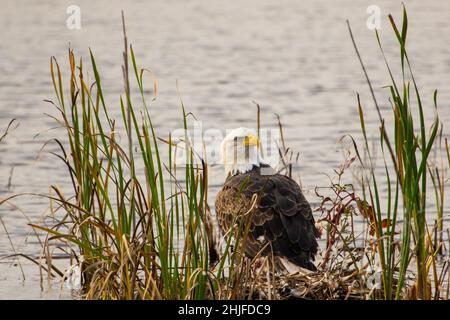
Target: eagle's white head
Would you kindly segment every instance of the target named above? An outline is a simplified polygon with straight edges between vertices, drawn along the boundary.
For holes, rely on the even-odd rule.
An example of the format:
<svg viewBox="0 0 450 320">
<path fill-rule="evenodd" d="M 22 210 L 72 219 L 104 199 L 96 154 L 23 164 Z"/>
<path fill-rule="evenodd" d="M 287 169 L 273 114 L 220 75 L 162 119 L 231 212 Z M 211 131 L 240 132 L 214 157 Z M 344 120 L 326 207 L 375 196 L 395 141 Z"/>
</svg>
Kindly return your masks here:
<svg viewBox="0 0 450 320">
<path fill-rule="evenodd" d="M 260 142 L 254 130 L 242 127 L 240 127 L 229 132 L 222 142 L 221 146 L 222 154 L 222 162 L 225 168 L 226 173 L 230 174 L 244 173 L 250 171 L 254 166 L 259 167 L 261 162 Z"/>
</svg>

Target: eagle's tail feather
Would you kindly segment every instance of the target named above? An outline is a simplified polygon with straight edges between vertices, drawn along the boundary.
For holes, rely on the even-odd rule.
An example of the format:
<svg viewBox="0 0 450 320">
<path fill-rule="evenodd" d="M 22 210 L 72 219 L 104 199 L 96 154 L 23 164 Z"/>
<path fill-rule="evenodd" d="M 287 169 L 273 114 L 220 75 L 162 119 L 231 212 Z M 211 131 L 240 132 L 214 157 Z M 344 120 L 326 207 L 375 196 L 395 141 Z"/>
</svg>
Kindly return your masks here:
<svg viewBox="0 0 450 320">
<path fill-rule="evenodd" d="M 282 266 L 285 270 L 291 274 L 298 272 L 305 273 L 305 271 L 316 271 L 317 269 L 315 265 L 310 261 L 306 261 L 300 256 L 294 256 L 296 257 L 292 257 L 288 258 L 280 257 L 279 261 L 280 261 Z"/>
</svg>

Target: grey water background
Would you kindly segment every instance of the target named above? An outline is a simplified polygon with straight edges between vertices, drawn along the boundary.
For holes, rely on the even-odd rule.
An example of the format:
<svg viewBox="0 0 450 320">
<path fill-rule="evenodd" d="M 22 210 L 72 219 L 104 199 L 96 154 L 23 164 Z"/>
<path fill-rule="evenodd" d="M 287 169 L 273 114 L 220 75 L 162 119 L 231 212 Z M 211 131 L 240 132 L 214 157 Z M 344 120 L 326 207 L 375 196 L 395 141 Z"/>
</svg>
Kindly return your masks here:
<svg viewBox="0 0 450 320">
<path fill-rule="evenodd" d="M 389 80 L 373 31 L 366 27 L 368 5 L 377 5 L 381 10 L 381 32 L 384 49 L 398 75 L 398 46 L 386 17 L 389 12 L 401 21 L 401 1 L 383 0 L 359 1 L 344 0 L 328 1 L 315 0 L 191 1 L 156 0 L 150 1 L 119 1 L 1 0 L 0 11 L 0 133 L 4 130 L 11 119 L 16 118 L 19 124 L 0 146 L 0 199 L 19 192 L 46 193 L 51 183 L 70 191 L 69 179 L 63 164 L 50 154 L 57 146 L 50 144 L 40 153 L 45 142 L 64 133 L 46 113 L 55 115 L 55 110 L 42 100 L 54 99 L 49 68 L 49 56 L 56 56 L 67 76 L 67 51 L 69 46 L 87 61 L 90 47 L 96 56 L 109 108 L 114 117 L 120 117 L 119 98 L 123 87 L 121 70 L 123 41 L 120 10 L 125 10 L 129 40 L 133 45 L 139 64 L 155 73 L 158 84 L 158 97 L 151 105 L 151 112 L 159 134 L 163 136 L 181 125 L 180 105 L 176 82 L 187 109 L 203 122 L 204 128 L 222 129 L 255 125 L 255 101 L 262 105 L 262 124 L 266 127 L 276 127 L 275 112 L 281 116 L 288 145 L 301 154 L 296 172 L 300 177 L 306 196 L 313 206 L 318 206 L 314 188 L 328 186 L 328 178 L 342 161 L 342 146 L 338 141 L 344 134 L 351 134 L 361 142 L 355 92 L 360 92 L 370 137 L 377 137 L 378 119 L 364 78 L 349 37 L 345 20 L 349 19 L 384 114 L 388 114 L 389 104 L 387 92 L 383 87 Z M 409 17 L 408 50 L 426 108 L 428 122 L 433 119 L 432 97 L 434 88 L 438 89 L 439 115 L 444 125 L 444 136 L 448 137 L 450 130 L 450 1 L 406 1 Z M 14 253 L 4 229 L 0 227 L 0 287 L 0 298 L 70 298 L 70 292 L 60 292 L 58 285 L 41 291 L 39 269 L 21 258 L 25 274 L 24 280 L 16 260 L 4 257 Z M 14 199 L 11 203 L 0 207 L 0 214 L 5 223 L 16 251 L 36 257 L 40 251 L 40 245 L 32 233 L 24 214 L 33 222 L 39 222 L 43 214 L 48 213 L 48 200 L 27 196 Z M 78 5 L 81 10 L 81 30 L 69 30 L 66 25 L 68 5 Z M 211 203 L 224 178 L 223 168 L 214 165 L 210 171 Z"/>
</svg>

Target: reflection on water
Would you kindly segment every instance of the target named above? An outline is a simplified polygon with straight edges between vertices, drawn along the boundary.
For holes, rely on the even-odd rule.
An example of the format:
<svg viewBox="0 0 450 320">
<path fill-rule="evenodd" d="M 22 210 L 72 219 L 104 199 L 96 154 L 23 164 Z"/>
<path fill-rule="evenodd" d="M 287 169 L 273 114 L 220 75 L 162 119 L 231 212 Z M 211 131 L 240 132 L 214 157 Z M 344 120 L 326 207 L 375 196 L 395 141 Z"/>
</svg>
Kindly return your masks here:
<svg viewBox="0 0 450 320">
<path fill-rule="evenodd" d="M 377 130 L 376 118 L 367 88 L 348 36 L 345 19 L 349 18 L 383 109 L 389 108 L 386 92 L 381 87 L 389 82 L 373 34 L 366 26 L 366 9 L 373 1 L 338 0 L 333 2 L 312 0 L 300 1 L 240 1 L 136 1 L 23 1 L 3 0 L 0 15 L 0 130 L 13 118 L 18 118 L 20 125 L 0 147 L 0 197 L 23 192 L 45 193 L 51 183 L 67 188 L 69 182 L 64 166 L 46 152 L 57 149 L 52 143 L 39 155 L 43 142 L 62 133 L 45 113 L 54 114 L 54 110 L 42 100 L 53 98 L 49 73 L 49 56 L 54 55 L 59 59 L 63 70 L 67 70 L 66 52 L 69 45 L 86 58 L 90 46 L 96 55 L 111 113 L 119 117 L 119 95 L 122 89 L 121 64 L 122 40 L 120 10 L 125 8 L 128 33 L 141 65 L 152 70 L 158 80 L 158 98 L 151 106 L 155 124 L 161 136 L 180 126 L 179 99 L 176 86 L 177 79 L 184 103 L 207 128 L 233 128 L 239 126 L 254 126 L 255 110 L 252 100 L 260 103 L 263 109 L 263 124 L 270 127 L 276 124 L 275 112 L 281 116 L 288 144 L 300 153 L 299 174 L 308 199 L 314 204 L 316 199 L 312 188 L 327 185 L 327 177 L 342 159 L 338 138 L 349 133 L 360 139 L 355 93 L 359 92 L 365 105 L 368 129 L 375 134 Z M 441 122 L 450 123 L 449 103 L 450 97 L 450 49 L 447 45 L 450 35 L 450 2 L 436 1 L 408 3 L 410 26 L 408 31 L 410 56 L 425 100 L 431 102 L 433 89 L 439 89 Z M 0 298 L 16 297 L 25 298 L 58 298 L 58 292 L 40 293 L 38 270 L 30 265 L 26 267 L 27 279 L 22 284 L 20 270 L 9 258 L 0 262 Z M 18 251 L 36 256 L 39 248 L 22 213 L 9 205 L 1 207 L 0 211 Z M 47 201 L 41 198 L 23 197 L 13 201 L 35 223 L 47 209 Z M 71 4 L 79 4 L 82 13 L 81 30 L 67 30 L 66 25 L 66 7 Z M 398 50 L 388 25 L 384 18 L 381 27 L 385 49 L 390 59 L 396 59 Z M 377 0 L 383 16 L 392 13 L 398 17 L 401 10 L 401 1 Z M 224 177 L 220 166 L 211 167 L 211 202 Z M 4 230 L 0 228 L 0 256 L 10 255 L 12 251 Z M 11 188 L 7 186 L 12 167 Z M 448 125 L 443 133 L 448 136 Z"/>
</svg>

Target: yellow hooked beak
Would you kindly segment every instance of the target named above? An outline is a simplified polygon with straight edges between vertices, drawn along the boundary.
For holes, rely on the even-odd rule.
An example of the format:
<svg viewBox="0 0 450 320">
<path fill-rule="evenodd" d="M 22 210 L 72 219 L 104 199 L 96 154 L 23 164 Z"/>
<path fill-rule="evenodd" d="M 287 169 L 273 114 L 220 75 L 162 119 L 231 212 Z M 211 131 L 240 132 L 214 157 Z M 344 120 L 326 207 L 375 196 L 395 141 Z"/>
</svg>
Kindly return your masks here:
<svg viewBox="0 0 450 320">
<path fill-rule="evenodd" d="M 260 142 L 258 138 L 258 137 L 251 134 L 244 138 L 244 144 L 246 147 L 249 146 L 256 146 L 258 149 L 260 145 Z"/>
</svg>

